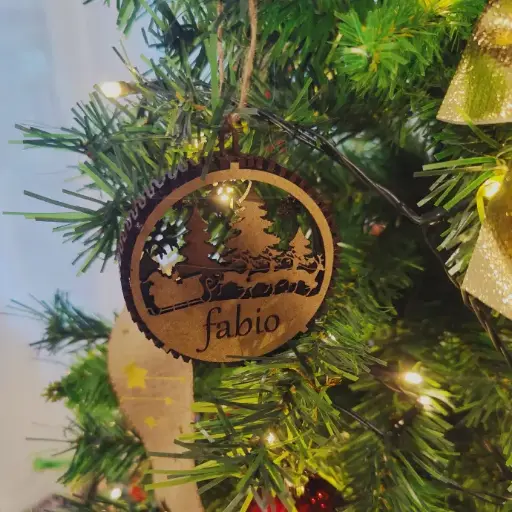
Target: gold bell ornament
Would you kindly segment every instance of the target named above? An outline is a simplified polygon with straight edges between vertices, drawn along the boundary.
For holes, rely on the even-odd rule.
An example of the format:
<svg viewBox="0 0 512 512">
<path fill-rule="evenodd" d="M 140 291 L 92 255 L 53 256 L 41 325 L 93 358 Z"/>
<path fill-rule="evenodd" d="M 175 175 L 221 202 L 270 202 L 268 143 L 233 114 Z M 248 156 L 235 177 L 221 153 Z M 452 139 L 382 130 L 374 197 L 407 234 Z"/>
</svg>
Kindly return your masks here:
<svg viewBox="0 0 512 512">
<path fill-rule="evenodd" d="M 512 320 L 512 173 L 508 173 L 490 179 L 482 186 L 477 195 L 478 210 L 483 221 L 481 230 L 463 284 L 463 289 L 506 317 Z"/>
</svg>

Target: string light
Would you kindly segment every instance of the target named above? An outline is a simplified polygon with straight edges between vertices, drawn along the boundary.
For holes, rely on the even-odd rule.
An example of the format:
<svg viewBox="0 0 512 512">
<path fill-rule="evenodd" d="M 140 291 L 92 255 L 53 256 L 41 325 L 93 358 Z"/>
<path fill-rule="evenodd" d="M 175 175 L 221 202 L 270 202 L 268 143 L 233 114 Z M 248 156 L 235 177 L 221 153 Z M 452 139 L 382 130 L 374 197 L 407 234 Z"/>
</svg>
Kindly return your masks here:
<svg viewBox="0 0 512 512">
<path fill-rule="evenodd" d="M 112 500 L 118 500 L 122 495 L 122 490 L 120 487 L 116 487 L 112 489 L 110 493 L 110 496 Z"/>
<path fill-rule="evenodd" d="M 483 194 L 486 199 L 490 199 L 496 195 L 500 189 L 501 185 L 501 182 L 495 179 L 490 178 L 486 181 L 483 186 Z"/>
<path fill-rule="evenodd" d="M 231 201 L 234 192 L 234 188 L 229 186 L 227 187 L 221 187 L 223 186 L 216 188 L 216 192 L 219 197 L 220 201 L 226 203 Z"/>
<path fill-rule="evenodd" d="M 123 92 L 123 88 L 121 82 L 105 82 L 100 85 L 100 89 L 103 94 L 108 98 L 117 98 L 121 96 Z"/>
<path fill-rule="evenodd" d="M 403 379 L 407 382 L 411 384 L 418 385 L 422 383 L 423 382 L 423 378 L 419 373 L 415 372 L 407 372 L 403 375 Z"/>
<path fill-rule="evenodd" d="M 266 436 L 266 443 L 270 445 L 275 443 L 277 439 L 276 435 L 272 432 L 269 432 Z"/>
<path fill-rule="evenodd" d="M 418 403 L 426 407 L 431 405 L 432 404 L 432 400 L 429 396 L 423 395 L 418 398 Z"/>
</svg>

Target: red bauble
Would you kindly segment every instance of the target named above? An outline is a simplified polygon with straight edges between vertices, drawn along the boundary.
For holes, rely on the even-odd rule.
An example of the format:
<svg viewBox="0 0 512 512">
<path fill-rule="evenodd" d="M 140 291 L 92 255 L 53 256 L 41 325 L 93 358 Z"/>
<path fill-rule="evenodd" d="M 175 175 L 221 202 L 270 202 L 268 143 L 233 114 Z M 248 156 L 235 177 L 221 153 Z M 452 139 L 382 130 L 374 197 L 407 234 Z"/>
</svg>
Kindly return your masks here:
<svg viewBox="0 0 512 512">
<path fill-rule="evenodd" d="M 312 476 L 306 485 L 303 493 L 300 497 L 296 498 L 295 505 L 298 512 L 334 512 L 336 507 L 343 505 L 343 499 L 340 493 L 328 482 L 317 476 Z M 254 500 L 249 507 L 248 512 L 287 512 L 286 508 L 277 497 L 274 500 L 274 509 L 269 505 L 266 510 L 262 510 Z"/>
<path fill-rule="evenodd" d="M 147 498 L 147 494 L 142 487 L 141 487 L 137 485 L 132 485 L 129 490 L 129 494 L 132 499 L 136 502 L 139 503 L 145 501 Z"/>
<path fill-rule="evenodd" d="M 268 100 L 270 100 L 272 97 L 272 92 L 271 94 L 270 90 L 266 90 L 264 93 L 265 98 Z"/>
<path fill-rule="evenodd" d="M 274 498 L 274 508 L 270 505 L 264 510 L 262 510 L 259 506 L 256 501 L 253 500 L 253 501 L 249 507 L 248 512 L 287 512 L 286 508 L 279 499 L 278 497 Z"/>
<path fill-rule="evenodd" d="M 339 495 L 334 487 L 326 481 L 318 477 L 312 477 L 306 485 L 304 494 L 296 500 L 296 507 L 299 512 L 334 512 L 335 506 L 339 505 Z"/>
</svg>

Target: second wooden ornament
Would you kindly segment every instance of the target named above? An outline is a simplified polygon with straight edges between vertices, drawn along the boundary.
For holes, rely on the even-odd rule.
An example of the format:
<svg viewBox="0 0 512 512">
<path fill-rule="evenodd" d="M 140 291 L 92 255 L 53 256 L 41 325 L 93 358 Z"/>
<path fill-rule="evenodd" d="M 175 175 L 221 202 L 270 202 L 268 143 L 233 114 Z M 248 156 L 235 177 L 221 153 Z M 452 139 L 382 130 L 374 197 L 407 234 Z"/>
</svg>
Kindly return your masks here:
<svg viewBox="0 0 512 512">
<path fill-rule="evenodd" d="M 110 378 L 120 403 L 120 407 L 141 437 L 147 452 L 176 453 L 182 451 L 174 442 L 179 436 L 191 431 L 193 394 L 193 366 L 178 359 L 169 358 L 165 353 L 150 345 L 131 319 L 128 311 L 124 310 L 117 319 L 110 338 L 108 348 L 108 362 Z M 158 501 L 165 504 L 171 511 L 201 512 L 203 510 L 196 485 L 191 483 L 172 487 L 157 487 L 159 482 L 165 482 L 165 475 L 155 475 L 154 482 L 156 486 L 155 493 Z M 156 470 L 188 470 L 194 467 L 193 461 L 186 459 L 179 459 L 164 457 L 151 457 L 152 468 Z"/>
</svg>

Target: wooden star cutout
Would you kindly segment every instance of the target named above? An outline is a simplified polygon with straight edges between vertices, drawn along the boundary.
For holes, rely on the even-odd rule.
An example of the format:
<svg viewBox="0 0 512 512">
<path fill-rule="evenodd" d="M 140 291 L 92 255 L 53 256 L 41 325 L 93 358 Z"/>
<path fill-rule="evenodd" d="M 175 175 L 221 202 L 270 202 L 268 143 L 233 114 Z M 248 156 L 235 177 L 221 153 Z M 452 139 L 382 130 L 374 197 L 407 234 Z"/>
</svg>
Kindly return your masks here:
<svg viewBox="0 0 512 512">
<path fill-rule="evenodd" d="M 133 362 L 124 368 L 124 372 L 127 377 L 127 384 L 129 389 L 138 388 L 146 388 L 146 383 L 145 381 L 148 371 L 145 369 L 137 366 L 136 363 Z"/>
<path fill-rule="evenodd" d="M 157 425 L 157 420 L 152 416 L 150 416 L 145 418 L 144 423 L 151 429 L 155 428 Z"/>
</svg>

